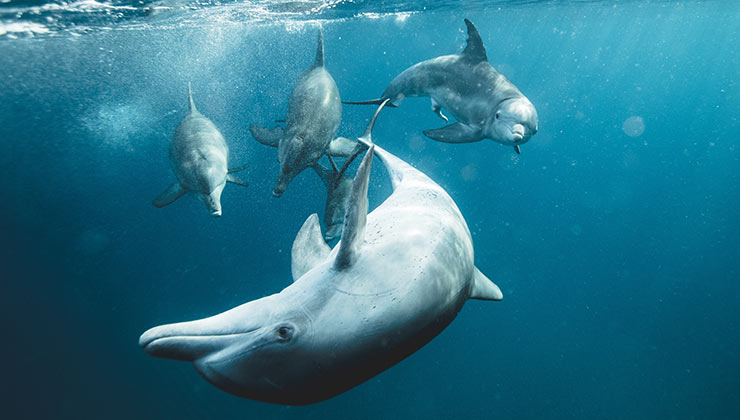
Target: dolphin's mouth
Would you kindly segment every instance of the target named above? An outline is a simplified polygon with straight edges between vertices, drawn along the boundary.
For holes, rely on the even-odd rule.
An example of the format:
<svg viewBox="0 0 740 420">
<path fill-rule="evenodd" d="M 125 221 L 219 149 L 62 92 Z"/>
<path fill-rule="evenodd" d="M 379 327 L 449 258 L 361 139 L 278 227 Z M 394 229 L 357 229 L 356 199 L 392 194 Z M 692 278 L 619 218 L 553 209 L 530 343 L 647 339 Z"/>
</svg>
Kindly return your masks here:
<svg viewBox="0 0 740 420">
<path fill-rule="evenodd" d="M 191 362 L 197 360 L 226 348 L 238 341 L 242 341 L 249 336 L 254 334 L 259 328 L 236 333 L 193 335 L 169 335 L 166 330 L 162 331 L 165 326 L 153 328 L 147 331 L 140 337 L 139 344 L 149 355 L 156 357 L 172 359 Z"/>
</svg>

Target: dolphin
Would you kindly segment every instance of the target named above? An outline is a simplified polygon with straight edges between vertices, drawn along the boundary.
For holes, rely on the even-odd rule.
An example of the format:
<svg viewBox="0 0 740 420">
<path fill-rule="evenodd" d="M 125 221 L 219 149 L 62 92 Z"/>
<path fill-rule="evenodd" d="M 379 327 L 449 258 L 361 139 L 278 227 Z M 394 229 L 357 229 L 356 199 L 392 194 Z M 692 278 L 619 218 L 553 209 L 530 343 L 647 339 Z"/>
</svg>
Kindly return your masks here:
<svg viewBox="0 0 740 420">
<path fill-rule="evenodd" d="M 422 131 L 426 136 L 438 141 L 450 143 L 469 143 L 488 138 L 505 145 L 514 146 L 516 152 L 520 154 L 520 145 L 525 143 L 538 131 L 538 117 L 535 108 L 519 89 L 489 63 L 479 32 L 470 20 L 465 19 L 468 33 L 467 45 L 460 54 L 442 56 L 415 64 L 404 71 L 392 80 L 380 98 L 361 102 L 343 102 L 347 104 L 379 104 L 388 98 L 395 104 L 410 96 L 427 96 L 431 98 L 431 106 L 434 113 L 447 122 L 448 118 L 442 112 L 442 108 L 447 109 L 457 122 L 439 129 Z"/>
<path fill-rule="evenodd" d="M 324 154 L 346 157 L 354 153 L 356 142 L 342 137 L 335 138 L 341 118 L 341 99 L 335 82 L 324 66 L 323 32 L 319 28 L 318 35 L 318 44 L 315 59 L 312 65 L 301 74 L 292 91 L 289 101 L 285 129 L 279 126 L 272 129 L 251 125 L 250 132 L 256 140 L 263 144 L 278 148 L 278 160 L 280 164 L 280 171 L 272 193 L 278 198 L 286 189 L 289 183 L 303 170 L 316 164 Z"/>
<path fill-rule="evenodd" d="M 339 170 L 330 156 L 329 161 L 332 169 L 328 169 L 318 163 L 312 167 L 319 176 L 327 188 L 327 198 L 324 216 L 324 221 L 326 228 L 324 239 L 329 243 L 341 235 L 343 226 L 347 200 L 352 186 L 353 179 L 345 174 L 346 170 L 357 155 L 353 155 Z M 363 150 L 359 150 L 355 153 L 359 154 Z"/>
<path fill-rule="evenodd" d="M 293 244 L 291 269 L 294 282 L 278 293 L 251 301 L 209 318 L 154 327 L 141 335 L 139 345 L 152 356 L 193 362 L 196 370 L 213 385 L 234 395 L 266 402 L 293 405 L 311 404 L 333 397 L 369 379 L 415 352 L 442 331 L 456 316 L 467 299 L 501 300 L 501 290 L 475 267 L 472 238 L 462 214 L 447 192 L 425 175 L 402 160 L 372 143 L 371 132 L 377 116 L 377 111 L 361 139 L 369 147 L 355 175 L 348 201 L 341 241 L 331 250 L 322 238 L 317 215 L 313 214 L 305 221 Z M 383 161 L 392 182 L 393 193 L 369 215 L 367 195 L 371 163 L 375 154 Z"/>
<path fill-rule="evenodd" d="M 154 206 L 160 208 L 170 204 L 188 192 L 198 197 L 206 206 L 213 216 L 221 216 L 222 212 L 220 200 L 223 189 L 228 181 L 245 187 L 249 184 L 233 173 L 243 170 L 246 166 L 228 170 L 228 147 L 223 136 L 214 124 L 197 110 L 192 97 L 191 85 L 188 83 L 189 112 L 175 130 L 169 149 L 169 156 L 178 182 L 173 183 L 152 202 Z"/>
</svg>

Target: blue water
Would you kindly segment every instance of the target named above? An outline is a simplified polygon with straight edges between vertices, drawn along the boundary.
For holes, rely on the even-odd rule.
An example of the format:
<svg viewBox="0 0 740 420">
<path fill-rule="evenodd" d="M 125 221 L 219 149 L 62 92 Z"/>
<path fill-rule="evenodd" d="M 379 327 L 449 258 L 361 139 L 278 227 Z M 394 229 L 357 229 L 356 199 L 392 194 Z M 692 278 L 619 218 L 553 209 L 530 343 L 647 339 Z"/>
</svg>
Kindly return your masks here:
<svg viewBox="0 0 740 420">
<path fill-rule="evenodd" d="M 119 9 L 60 3 L 45 9 L 42 1 L 0 3 L 0 302 L 2 326 L 0 399 L 4 418 L 479 419 L 740 418 L 740 126 L 740 3 L 732 1 L 638 2 L 379 2 L 254 2 L 246 4 L 110 3 Z M 426 99 L 411 98 L 381 115 L 374 135 L 376 142 L 421 169 L 446 189 L 457 202 L 473 234 L 477 266 L 503 289 L 503 302 L 469 301 L 455 321 L 427 346 L 384 373 L 331 400 L 306 407 L 284 407 L 236 398 L 209 385 L 186 363 L 152 358 L 138 347 L 138 335 L 151 326 L 207 316 L 279 290 L 290 283 L 290 245 L 307 215 L 324 210 L 325 188 L 310 170 L 300 174 L 280 200 L 270 196 L 277 173 L 275 151 L 252 140 L 247 126 L 283 118 L 293 81 L 313 59 L 317 24 L 324 27 L 326 62 L 345 100 L 376 98 L 395 75 L 417 61 L 460 51 L 465 40 L 463 17 L 476 22 L 492 62 L 538 107 L 539 131 L 516 156 L 512 149 L 489 141 L 460 145 L 441 144 L 423 137 L 421 130 L 443 126 Z M 197 107 L 219 127 L 231 146 L 231 162 L 252 164 L 244 175 L 250 188 L 226 187 L 221 219 L 210 218 L 202 203 L 187 197 L 161 210 L 149 204 L 174 178 L 167 157 L 168 140 L 186 110 L 186 82 L 191 80 Z M 340 135 L 359 136 L 373 109 L 345 104 Z M 378 163 L 371 178 L 370 205 L 377 206 L 390 192 L 390 184 Z"/>
</svg>

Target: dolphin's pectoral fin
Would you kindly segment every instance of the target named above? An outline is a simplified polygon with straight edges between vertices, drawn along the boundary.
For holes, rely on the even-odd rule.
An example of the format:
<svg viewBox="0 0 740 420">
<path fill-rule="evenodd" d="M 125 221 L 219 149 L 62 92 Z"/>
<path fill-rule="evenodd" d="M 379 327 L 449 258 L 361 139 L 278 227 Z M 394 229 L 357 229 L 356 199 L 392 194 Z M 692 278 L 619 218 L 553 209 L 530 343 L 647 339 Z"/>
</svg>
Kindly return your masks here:
<svg viewBox="0 0 740 420">
<path fill-rule="evenodd" d="M 478 63 L 484 61 L 488 61 L 486 52 L 479 33 L 477 29 L 472 22 L 465 18 L 468 34 L 467 45 L 460 55 L 471 63 Z"/>
<path fill-rule="evenodd" d="M 311 269 L 326 259 L 330 252 L 330 248 L 324 240 L 321 231 L 318 216 L 315 212 L 307 218 L 297 235 L 292 246 L 292 254 L 291 269 L 294 282 Z"/>
<path fill-rule="evenodd" d="M 340 270 L 350 266 L 358 259 L 364 238 L 367 216 L 368 202 L 367 198 L 369 179 L 375 145 L 371 145 L 360 165 L 354 178 L 351 191 L 347 201 L 347 207 L 344 219 L 344 225 L 339 248 L 334 263 L 334 268 Z M 374 124 L 374 118 L 371 124 Z"/>
<path fill-rule="evenodd" d="M 163 192 L 159 196 L 153 200 L 152 204 L 157 208 L 161 208 L 170 204 L 178 199 L 184 195 L 186 191 L 184 189 L 179 183 L 173 183 Z"/>
<path fill-rule="evenodd" d="M 436 102 L 434 98 L 431 98 L 431 103 L 432 111 L 442 119 L 446 122 L 449 122 L 448 117 L 445 116 L 442 112 L 442 107 Z"/>
<path fill-rule="evenodd" d="M 228 182 L 245 187 L 248 187 L 248 182 L 233 174 L 229 173 L 226 178 L 227 182 Z"/>
<path fill-rule="evenodd" d="M 248 163 L 241 166 L 234 168 L 228 169 L 227 173 L 230 173 L 228 174 L 239 172 L 244 170 L 248 168 L 250 164 Z"/>
<path fill-rule="evenodd" d="M 283 135 L 284 129 L 281 127 L 276 127 L 272 129 L 251 125 L 249 129 L 254 138 L 259 142 L 265 145 L 274 147 L 278 147 L 279 142 Z"/>
<path fill-rule="evenodd" d="M 357 141 L 342 137 L 337 137 L 330 142 L 325 153 L 330 156 L 343 157 L 350 157 L 357 151 L 358 143 Z"/>
<path fill-rule="evenodd" d="M 520 146 L 518 145 L 514 145 L 514 149 L 517 154 L 521 154 Z"/>
<path fill-rule="evenodd" d="M 499 287 L 490 280 L 475 267 L 469 299 L 490 300 L 499 301 L 503 299 L 503 295 Z"/>
<path fill-rule="evenodd" d="M 466 143 L 478 141 L 482 139 L 480 129 L 458 122 L 439 129 L 429 130 L 424 130 L 423 134 L 430 138 L 441 142 L 450 143 Z"/>
</svg>

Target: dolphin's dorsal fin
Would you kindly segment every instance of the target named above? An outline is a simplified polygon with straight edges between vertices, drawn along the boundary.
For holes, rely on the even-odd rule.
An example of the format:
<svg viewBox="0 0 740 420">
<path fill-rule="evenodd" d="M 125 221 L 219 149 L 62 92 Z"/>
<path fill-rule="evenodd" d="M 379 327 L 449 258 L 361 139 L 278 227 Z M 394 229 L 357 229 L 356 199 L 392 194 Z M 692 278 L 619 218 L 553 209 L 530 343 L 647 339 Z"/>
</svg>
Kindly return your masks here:
<svg viewBox="0 0 740 420">
<path fill-rule="evenodd" d="M 473 63 L 476 63 L 484 61 L 488 61 L 485 49 L 482 42 L 480 35 L 477 29 L 471 21 L 465 18 L 465 22 L 467 26 L 468 34 L 467 44 L 461 55 Z"/>
<path fill-rule="evenodd" d="M 492 300 L 499 301 L 503 299 L 503 295 L 499 287 L 478 270 L 475 266 L 472 282 L 470 296 L 471 299 L 488 300 Z"/>
<path fill-rule="evenodd" d="M 334 263 L 334 268 L 340 270 L 349 267 L 357 261 L 363 243 L 367 217 L 368 203 L 367 197 L 370 172 L 374 153 L 374 145 L 371 145 L 360 165 L 355 176 L 350 194 L 347 200 L 347 207 L 344 219 L 344 225 L 339 248 Z"/>
<path fill-rule="evenodd" d="M 324 261 L 330 252 L 330 248 L 326 243 L 321 233 L 318 216 L 315 212 L 307 218 L 297 235 L 292 246 L 292 254 L 291 269 L 293 280 L 296 281 L 315 266 Z"/>
<path fill-rule="evenodd" d="M 191 84 L 192 83 L 188 82 L 188 92 L 189 108 L 189 113 L 198 112 L 196 107 L 192 96 Z"/>
<path fill-rule="evenodd" d="M 324 67 L 324 46 L 322 29 L 319 27 L 318 33 L 318 37 L 316 55 L 313 67 Z"/>
</svg>

